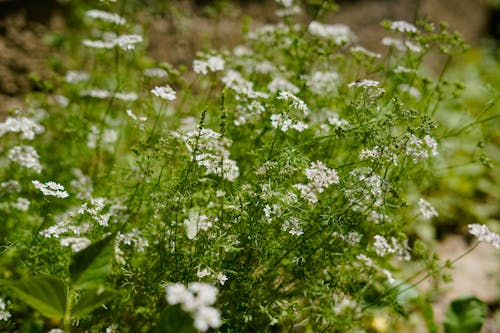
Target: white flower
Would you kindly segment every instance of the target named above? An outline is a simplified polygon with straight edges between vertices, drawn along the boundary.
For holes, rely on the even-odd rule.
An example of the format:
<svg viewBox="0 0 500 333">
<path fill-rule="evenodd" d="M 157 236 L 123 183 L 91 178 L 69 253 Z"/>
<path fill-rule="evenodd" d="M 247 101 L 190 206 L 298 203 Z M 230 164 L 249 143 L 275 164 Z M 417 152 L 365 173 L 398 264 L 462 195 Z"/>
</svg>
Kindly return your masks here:
<svg viewBox="0 0 500 333">
<path fill-rule="evenodd" d="M 412 24 L 408 22 L 401 20 L 399 21 L 395 21 L 391 23 L 390 28 L 392 31 L 396 31 L 406 33 L 414 33 L 418 32 L 418 29 Z"/>
<path fill-rule="evenodd" d="M 206 332 L 210 328 L 217 328 L 221 326 L 220 314 L 219 314 L 218 310 L 212 307 L 202 306 L 195 312 L 194 319 L 194 327 L 202 332 Z"/>
<path fill-rule="evenodd" d="M 108 98 L 112 96 L 112 93 L 106 90 L 100 89 L 91 89 L 87 90 L 84 90 L 80 91 L 80 96 L 86 96 L 95 98 L 104 99 Z"/>
<path fill-rule="evenodd" d="M 168 101 L 172 101 L 176 99 L 176 92 L 168 85 L 164 86 L 157 86 L 151 90 L 151 93 L 156 96 Z"/>
<path fill-rule="evenodd" d="M 115 44 L 117 45 L 122 49 L 126 51 L 132 50 L 135 48 L 135 44 L 139 43 L 143 41 L 143 37 L 139 35 L 135 34 L 124 34 L 126 35 L 121 35 L 115 40 Z"/>
<path fill-rule="evenodd" d="M 21 133 L 21 139 L 32 140 L 36 134 L 40 134 L 44 131 L 44 127 L 29 118 L 25 117 L 16 117 L 18 118 L 7 117 L 5 121 L 0 123 L 0 138 L 4 135 L 9 132 L 16 133 Z"/>
<path fill-rule="evenodd" d="M 191 302 L 194 297 L 192 293 L 182 284 L 178 283 L 166 286 L 166 297 L 167 301 L 170 305 L 179 304 L 183 304 L 187 302 Z"/>
<path fill-rule="evenodd" d="M 304 234 L 303 228 L 299 226 L 300 221 L 299 219 L 295 217 L 291 217 L 283 222 L 282 227 L 283 230 L 286 231 L 292 235 L 296 236 L 300 236 Z"/>
<path fill-rule="evenodd" d="M 6 305 L 4 300 L 0 296 L 0 321 L 7 321 L 11 316 L 10 312 L 8 311 L 6 311 Z"/>
<path fill-rule="evenodd" d="M 114 98 L 124 101 L 128 102 L 129 101 L 135 101 L 138 99 L 138 95 L 134 92 L 119 92 L 114 95 Z"/>
<path fill-rule="evenodd" d="M 418 200 L 419 209 L 424 218 L 429 219 L 435 216 L 435 217 L 439 216 L 439 215 L 435 208 L 428 202 L 425 199 L 421 198 Z"/>
<path fill-rule="evenodd" d="M 88 247 L 91 243 L 91 242 L 88 238 L 84 237 L 64 237 L 66 238 L 61 238 L 60 242 L 61 246 L 66 247 L 71 247 L 71 248 L 73 252 L 79 252 Z"/>
<path fill-rule="evenodd" d="M 373 80 L 363 79 L 364 80 L 360 80 L 352 82 L 349 85 L 348 83 L 348 87 L 358 87 L 367 88 L 378 87 L 380 83 L 377 81 Z"/>
<path fill-rule="evenodd" d="M 86 73 L 88 72 L 69 70 L 71 71 L 67 71 L 65 77 L 66 82 L 71 83 L 76 83 L 89 80 L 90 78 L 90 74 Z"/>
<path fill-rule="evenodd" d="M 225 62 L 223 58 L 217 55 L 215 56 L 210 56 L 205 60 L 201 60 L 197 59 L 193 61 L 193 69 L 195 73 L 204 75 L 208 74 L 208 71 L 214 72 L 219 71 L 223 71 L 224 69 Z"/>
<path fill-rule="evenodd" d="M 111 23 L 119 25 L 123 25 L 127 22 L 124 18 L 119 15 L 115 13 L 111 13 L 100 10 L 96 10 L 94 9 L 92 10 L 88 10 L 85 15 L 93 19 L 98 19 Z"/>
<path fill-rule="evenodd" d="M 160 78 L 164 78 L 168 76 L 168 75 L 167 71 L 161 68 L 148 68 L 143 71 L 144 75 L 148 77 Z"/>
<path fill-rule="evenodd" d="M 308 25 L 308 30 L 310 34 L 332 40 L 335 44 L 340 45 L 348 44 L 356 39 L 356 37 L 349 27 L 343 24 L 324 24 L 314 21 L 313 21 Z"/>
<path fill-rule="evenodd" d="M 184 222 L 188 239 L 194 239 L 200 230 L 207 230 L 212 227 L 212 223 L 208 216 L 194 212 L 190 212 L 189 217 L 184 220 Z"/>
<path fill-rule="evenodd" d="M 32 183 L 34 187 L 41 191 L 43 195 L 48 196 L 54 196 L 58 198 L 65 198 L 69 196 L 69 195 L 65 190 L 63 186 L 57 183 L 50 181 L 44 184 L 40 182 L 37 180 L 33 180 Z"/>
<path fill-rule="evenodd" d="M 216 279 L 217 277 L 218 282 L 222 285 L 224 285 L 228 279 L 228 278 L 225 274 L 221 273 L 218 273 Z"/>
<path fill-rule="evenodd" d="M 64 330 L 57 328 L 53 329 L 51 329 L 51 330 L 47 332 L 49 333 L 64 333 Z"/>
<path fill-rule="evenodd" d="M 488 243 L 490 244 L 497 249 L 500 249 L 500 235 L 491 231 L 486 225 L 476 224 L 470 224 L 468 225 L 469 233 L 470 233 L 478 238 L 479 241 L 482 242 Z"/>
<path fill-rule="evenodd" d="M 19 197 L 15 203 L 11 203 L 11 207 L 13 208 L 24 212 L 28 210 L 29 208 L 30 202 L 29 200 L 25 198 Z"/>
<path fill-rule="evenodd" d="M 33 147 L 29 146 L 26 146 L 16 146 L 9 150 L 8 155 L 8 159 L 13 162 L 15 162 L 22 166 L 33 170 L 37 173 L 40 173 L 42 170 L 42 166 L 39 161 L 39 155 Z"/>
<path fill-rule="evenodd" d="M 209 270 L 205 268 L 205 269 L 202 270 L 197 272 L 197 276 L 200 278 L 202 278 L 210 275 L 211 274 Z"/>
</svg>

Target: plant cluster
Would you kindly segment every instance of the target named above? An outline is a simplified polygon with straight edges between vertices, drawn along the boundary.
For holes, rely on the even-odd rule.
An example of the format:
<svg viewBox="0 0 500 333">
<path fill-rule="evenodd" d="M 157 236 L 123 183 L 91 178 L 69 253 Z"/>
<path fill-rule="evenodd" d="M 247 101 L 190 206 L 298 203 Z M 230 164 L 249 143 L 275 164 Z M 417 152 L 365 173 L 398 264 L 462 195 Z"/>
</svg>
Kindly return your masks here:
<svg viewBox="0 0 500 333">
<path fill-rule="evenodd" d="M 2 289 L 0 304 L 0 324 L 10 331 L 50 332 L 139 332 L 190 331 L 253 332 L 277 331 L 344 332 L 374 329 L 374 318 L 382 311 L 403 316 L 413 309 L 422 307 L 431 326 L 425 294 L 414 288 L 422 276 L 439 280 L 450 263 L 441 264 L 429 245 L 420 239 L 418 226 L 440 215 L 429 195 L 439 181 L 439 167 L 453 162 L 444 154 L 449 126 L 437 117 L 461 92 L 461 86 L 445 80 L 444 72 L 436 78 L 424 70 L 424 57 L 436 51 L 447 59 L 467 48 L 459 36 L 429 22 L 384 21 L 388 36 L 381 41 L 387 47 L 384 56 L 358 45 L 355 33 L 346 25 L 321 23 L 318 19 L 300 25 L 293 18 L 302 9 L 293 1 L 279 0 L 281 22 L 246 32 L 245 43 L 231 50 L 199 52 L 190 70 L 152 61 L 144 56 L 146 41 L 141 27 L 128 23 L 124 16 L 114 13 L 115 1 L 99 2 L 99 9 L 88 9 L 83 20 L 89 29 L 78 50 L 82 68 L 69 69 L 54 92 L 30 101 L 28 110 L 14 110 L 0 125 L 2 145 L 0 177 L 2 222 L 0 226 Z M 499 236 L 484 225 L 470 225 L 471 233 L 499 248 Z M 24 303 L 38 310 L 30 313 Z"/>
</svg>

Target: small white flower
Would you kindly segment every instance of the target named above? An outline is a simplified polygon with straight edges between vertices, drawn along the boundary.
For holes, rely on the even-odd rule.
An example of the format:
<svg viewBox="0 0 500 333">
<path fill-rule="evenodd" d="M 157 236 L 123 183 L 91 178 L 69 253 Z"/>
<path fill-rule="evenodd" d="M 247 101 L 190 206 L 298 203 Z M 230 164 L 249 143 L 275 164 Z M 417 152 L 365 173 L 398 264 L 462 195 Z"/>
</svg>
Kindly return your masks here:
<svg viewBox="0 0 500 333">
<path fill-rule="evenodd" d="M 208 74 L 208 71 L 214 72 L 219 71 L 223 71 L 224 69 L 225 62 L 223 58 L 217 55 L 215 56 L 210 56 L 205 60 L 201 60 L 197 59 L 193 61 L 193 69 L 195 73 L 204 75 Z"/>
<path fill-rule="evenodd" d="M 67 71 L 65 77 L 66 82 L 71 83 L 76 83 L 84 81 L 88 81 L 90 78 L 90 74 L 86 73 L 88 72 L 69 70 L 71 71 Z"/>
<path fill-rule="evenodd" d="M 144 75 L 148 77 L 161 78 L 166 78 L 168 75 L 167 71 L 161 68 L 148 68 L 143 71 Z"/>
<path fill-rule="evenodd" d="M 418 29 L 412 24 L 406 21 L 402 20 L 398 21 L 395 21 L 391 23 L 390 28 L 392 31 L 396 31 L 406 33 L 414 33 L 418 32 Z"/>
<path fill-rule="evenodd" d="M 178 283 L 166 286 L 166 297 L 167 301 L 170 305 L 179 304 L 183 304 L 187 302 L 191 302 L 192 301 L 194 297 L 192 293 L 182 284 Z"/>
<path fill-rule="evenodd" d="M 202 306 L 195 312 L 194 319 L 194 327 L 202 332 L 206 332 L 210 328 L 217 328 L 221 326 L 220 314 L 219 314 L 218 310 L 212 307 Z"/>
<path fill-rule="evenodd" d="M 66 238 L 61 238 L 60 242 L 61 246 L 66 247 L 71 247 L 72 251 L 76 253 L 81 251 L 86 248 L 91 244 L 91 242 L 88 238 L 84 237 L 64 237 Z"/>
<path fill-rule="evenodd" d="M 439 216 L 438 212 L 436 210 L 431 204 L 424 199 L 422 198 L 420 198 L 418 202 L 419 209 L 423 217 L 427 219 L 431 219 L 430 218 Z"/>
<path fill-rule="evenodd" d="M 43 195 L 48 196 L 54 196 L 58 198 L 65 198 L 69 196 L 69 194 L 65 191 L 64 187 L 60 184 L 50 181 L 44 184 L 40 182 L 37 180 L 33 180 L 32 183 L 34 187 L 41 191 Z"/>
<path fill-rule="evenodd" d="M 377 81 L 373 80 L 363 79 L 364 80 L 360 80 L 352 82 L 349 85 L 348 83 L 348 87 L 358 87 L 367 88 L 378 87 L 380 83 Z"/>
<path fill-rule="evenodd" d="M 11 207 L 13 208 L 24 212 L 28 210 L 29 208 L 30 202 L 29 200 L 25 198 L 19 197 L 15 203 L 11 203 Z"/>
<path fill-rule="evenodd" d="M 119 25 L 123 25 L 127 22 L 124 18 L 119 15 L 115 13 L 110 13 L 105 11 L 92 9 L 94 10 L 88 10 L 85 15 L 93 19 L 99 19 L 103 21 Z"/>
<path fill-rule="evenodd" d="M 151 90 L 151 93 L 156 96 L 163 99 L 168 101 L 172 101 L 176 99 L 176 92 L 168 85 L 164 86 L 157 86 Z"/>
<path fill-rule="evenodd" d="M 500 235 L 491 231 L 486 225 L 476 224 L 470 224 L 468 225 L 469 233 L 470 233 L 478 238 L 479 241 L 482 242 L 488 243 L 490 244 L 497 249 L 500 249 Z"/>
<path fill-rule="evenodd" d="M 356 37 L 349 27 L 343 24 L 324 24 L 314 21 L 309 24 L 308 29 L 309 33 L 313 35 L 332 40 L 335 44 L 340 45 L 344 45 L 350 43 L 356 39 Z"/>
<path fill-rule="evenodd" d="M 223 285 L 225 284 L 228 279 L 228 278 L 225 274 L 221 273 L 218 273 L 217 275 L 217 279 L 220 284 Z"/>
<path fill-rule="evenodd" d="M 9 150 L 8 155 L 8 159 L 13 162 L 15 162 L 24 167 L 30 169 L 34 170 L 36 173 L 40 173 L 42 170 L 42 166 L 39 161 L 39 156 L 37 152 L 32 146 L 26 146 L 16 146 Z"/>
<path fill-rule="evenodd" d="M 119 46 L 122 50 L 129 51 L 135 49 L 135 44 L 139 43 L 143 41 L 143 37 L 139 35 L 135 34 L 124 34 L 126 35 L 121 35 L 116 39 L 115 44 Z"/>
</svg>

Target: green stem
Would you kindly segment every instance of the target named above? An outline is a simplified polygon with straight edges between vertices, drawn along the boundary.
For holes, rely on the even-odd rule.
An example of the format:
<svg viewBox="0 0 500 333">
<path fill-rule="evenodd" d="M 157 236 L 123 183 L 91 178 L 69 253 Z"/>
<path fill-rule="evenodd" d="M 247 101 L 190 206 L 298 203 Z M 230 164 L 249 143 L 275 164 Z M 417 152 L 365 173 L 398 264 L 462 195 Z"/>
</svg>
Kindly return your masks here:
<svg viewBox="0 0 500 333">
<path fill-rule="evenodd" d="M 72 303 L 73 291 L 71 287 L 68 287 L 67 290 L 66 308 L 65 312 L 64 321 L 64 332 L 66 333 L 70 333 L 71 331 L 71 319 Z"/>
</svg>

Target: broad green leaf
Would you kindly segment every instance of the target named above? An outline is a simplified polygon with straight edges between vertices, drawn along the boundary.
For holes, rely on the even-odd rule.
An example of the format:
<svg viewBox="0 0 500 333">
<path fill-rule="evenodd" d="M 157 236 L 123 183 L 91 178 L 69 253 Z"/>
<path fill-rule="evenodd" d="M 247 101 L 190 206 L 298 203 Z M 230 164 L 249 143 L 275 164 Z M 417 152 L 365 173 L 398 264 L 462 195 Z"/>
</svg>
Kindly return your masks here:
<svg viewBox="0 0 500 333">
<path fill-rule="evenodd" d="M 78 289 L 98 287 L 102 286 L 105 280 L 111 271 L 113 258 L 113 241 L 116 234 L 112 234 L 103 239 L 92 244 L 90 246 L 74 255 L 70 267 L 70 271 L 72 286 L 73 288 Z"/>
<path fill-rule="evenodd" d="M 169 306 L 161 313 L 159 321 L 153 333 L 164 333 L 168 332 L 185 333 L 192 333 L 196 332 L 193 325 L 193 320 L 190 315 L 181 309 L 180 305 L 176 305 L 172 306 Z"/>
<path fill-rule="evenodd" d="M 65 314 L 67 295 L 67 286 L 59 278 L 47 276 L 33 276 L 14 282 L 6 281 L 2 281 L 3 284 L 15 291 L 20 299 L 32 307 L 46 317 L 57 319 L 62 319 Z"/>
<path fill-rule="evenodd" d="M 485 320 L 487 311 L 486 304 L 477 298 L 472 296 L 462 296 L 462 297 L 455 299 L 450 305 L 445 314 L 444 327 L 446 333 L 475 333 L 479 332 Z"/>
<path fill-rule="evenodd" d="M 94 289 L 86 290 L 84 295 L 82 295 L 77 304 L 73 307 L 72 312 L 72 316 L 76 318 L 81 317 L 91 312 L 95 309 L 104 304 L 110 300 L 118 294 L 116 290 L 108 288 L 100 288 Z"/>
</svg>

